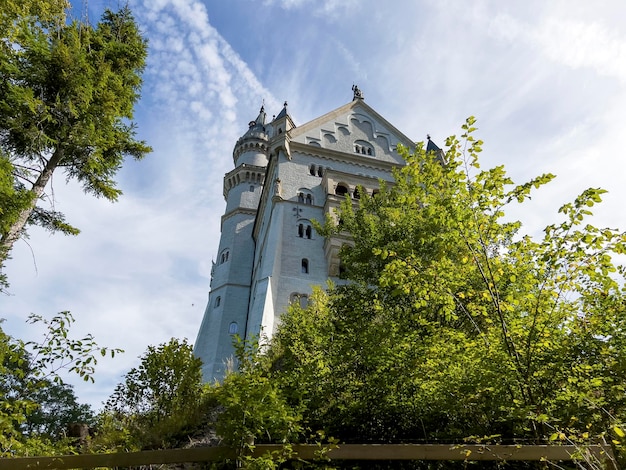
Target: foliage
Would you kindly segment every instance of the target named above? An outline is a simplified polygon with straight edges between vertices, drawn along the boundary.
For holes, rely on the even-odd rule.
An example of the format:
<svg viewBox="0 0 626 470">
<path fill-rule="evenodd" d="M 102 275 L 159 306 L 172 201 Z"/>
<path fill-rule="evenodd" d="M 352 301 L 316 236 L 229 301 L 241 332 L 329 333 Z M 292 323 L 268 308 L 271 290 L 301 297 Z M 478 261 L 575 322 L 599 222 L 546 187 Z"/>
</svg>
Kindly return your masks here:
<svg viewBox="0 0 626 470">
<path fill-rule="evenodd" d="M 299 415 L 289 406 L 272 377 L 264 373 L 267 367 L 260 367 L 259 361 L 265 361 L 267 356 L 259 355 L 259 346 L 256 341 L 246 342 L 235 336 L 234 343 L 239 370 L 238 372 L 230 371 L 221 384 L 215 384 L 211 391 L 222 410 L 216 421 L 215 428 L 223 443 L 236 447 L 239 451 L 240 463 L 245 463 L 244 468 L 275 468 L 290 455 L 290 444 L 301 432 Z M 254 448 L 254 445 L 263 442 L 276 442 L 285 444 L 285 449 L 275 454 L 253 459 L 246 453 Z"/>
<path fill-rule="evenodd" d="M 29 400 L 37 404 L 37 408 L 27 415 L 27 419 L 20 428 L 26 436 L 38 436 L 48 438 L 52 440 L 60 440 L 66 436 L 69 424 L 76 423 L 91 425 L 95 424 L 95 416 L 90 406 L 86 404 L 80 404 L 77 399 L 71 386 L 67 384 L 46 380 L 40 380 L 28 395 Z"/>
<path fill-rule="evenodd" d="M 68 22 L 65 13 L 68 4 L 63 0 L 30 0 L 25 2 L 5 1 L 0 19 L 0 73 L 4 77 L 0 86 L 0 237 L 0 263 L 5 261 L 16 239 L 23 235 L 25 224 L 36 224 L 53 231 L 59 230 L 67 234 L 75 234 L 79 231 L 67 223 L 60 212 L 39 206 L 56 170 L 62 171 L 68 179 L 74 179 L 81 183 L 85 192 L 112 200 L 120 195 L 113 178 L 127 155 L 140 159 L 151 149 L 143 142 L 135 139 L 135 125 L 131 122 L 134 103 L 138 100 L 147 48 L 129 9 L 125 7 L 117 12 L 105 11 L 100 22 L 94 26 L 75 21 Z"/>
<path fill-rule="evenodd" d="M 63 312 L 49 320 L 39 316 L 31 316 L 30 323 L 41 323 L 46 327 L 42 342 L 24 342 L 11 338 L 0 329 L 0 455 L 33 455 L 67 453 L 73 451 L 72 441 L 64 438 L 68 425 L 75 422 L 93 423 L 93 415 L 89 407 L 78 403 L 71 387 L 63 382 L 59 373 L 64 371 L 77 374 L 84 379 L 93 381 L 94 366 L 97 362 L 96 355 L 111 355 L 121 350 L 99 347 L 90 335 L 80 340 L 71 339 L 69 329 L 74 320 L 69 312 Z"/>
<path fill-rule="evenodd" d="M 460 139 L 449 137 L 445 153 L 428 153 L 420 143 L 413 154 L 400 150 L 408 165 L 396 171 L 394 185 L 381 184 L 381 192 L 369 197 L 364 190 L 359 201 L 346 200 L 337 215 L 318 228 L 324 236 L 352 239 L 342 250 L 341 258 L 348 284 L 315 291 L 308 308 L 292 305 L 265 355 L 253 360 L 256 370 L 243 370 L 237 380 L 271 389 L 300 418 L 301 440 L 306 440 L 306 430 L 319 430 L 346 442 L 391 442 L 488 440 L 502 443 L 559 441 L 562 435 L 579 444 L 606 437 L 621 446 L 626 415 L 626 309 L 623 267 L 614 263 L 626 250 L 626 235 L 615 230 L 595 227 L 587 222 L 592 207 L 601 201 L 603 189 L 589 189 L 560 209 L 561 221 L 548 226 L 539 239 L 520 233 L 521 223 L 505 219 L 506 206 L 529 199 L 532 191 L 554 178 L 547 174 L 516 186 L 501 166 L 482 171 L 478 159 L 482 142 L 474 138 L 474 118 L 469 118 Z"/>
<path fill-rule="evenodd" d="M 94 382 L 94 375 L 98 355 L 103 357 L 109 355 L 113 358 L 116 354 L 124 351 L 118 348 L 99 347 L 91 333 L 80 339 L 73 339 L 69 334 L 69 328 L 75 321 L 69 310 L 58 314 L 49 320 L 41 316 L 32 314 L 28 318 L 28 324 L 41 324 L 46 328 L 41 342 L 32 341 L 26 342 L 24 346 L 30 353 L 31 368 L 36 376 L 42 379 L 50 379 L 58 384 L 63 381 L 56 372 L 63 369 L 71 373 L 75 373 L 84 380 Z"/>
<path fill-rule="evenodd" d="M 201 377 L 201 361 L 193 355 L 192 347 L 185 341 L 172 338 L 169 342 L 156 347 L 150 346 L 140 358 L 139 366 L 130 370 L 125 376 L 124 382 L 119 384 L 105 405 L 105 414 L 102 418 L 107 424 L 108 429 L 113 430 L 124 438 L 117 444 L 103 433 L 102 438 L 108 441 L 107 446 L 116 445 L 139 448 L 168 446 L 188 429 L 193 428 L 203 416 L 200 410 L 205 402 Z M 133 441 L 126 440 L 128 430 Z"/>
</svg>

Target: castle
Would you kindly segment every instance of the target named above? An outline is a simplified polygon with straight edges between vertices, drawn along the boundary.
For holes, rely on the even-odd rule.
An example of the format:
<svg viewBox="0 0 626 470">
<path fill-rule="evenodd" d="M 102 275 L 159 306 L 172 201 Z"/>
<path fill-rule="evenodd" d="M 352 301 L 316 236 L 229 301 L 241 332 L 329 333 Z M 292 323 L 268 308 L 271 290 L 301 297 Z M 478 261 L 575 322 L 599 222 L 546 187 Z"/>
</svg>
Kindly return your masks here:
<svg viewBox="0 0 626 470">
<path fill-rule="evenodd" d="M 325 285 L 328 279 L 338 280 L 340 269 L 339 250 L 349 240 L 339 235 L 327 240 L 315 233 L 312 220 L 324 221 L 326 214 L 332 214 L 346 197 L 359 198 L 359 191 L 376 192 L 380 179 L 392 181 L 392 168 L 405 164 L 395 148 L 400 145 L 411 147 L 415 144 L 368 105 L 358 87 L 353 86 L 354 97 L 352 101 L 299 127 L 295 126 L 285 104 L 281 112 L 268 123 L 263 107 L 244 135 L 237 141 L 233 151 L 234 169 L 225 175 L 223 189 L 227 207 L 221 221 L 221 236 L 217 259 L 213 266 L 208 303 L 193 351 L 202 360 L 204 381 L 220 380 L 225 374 L 226 366 L 233 354 L 232 334 L 247 338 L 263 335 L 271 337 L 282 314 L 293 301 L 305 303 L 313 285 Z M 429 140 L 429 150 L 438 150 Z"/>
</svg>

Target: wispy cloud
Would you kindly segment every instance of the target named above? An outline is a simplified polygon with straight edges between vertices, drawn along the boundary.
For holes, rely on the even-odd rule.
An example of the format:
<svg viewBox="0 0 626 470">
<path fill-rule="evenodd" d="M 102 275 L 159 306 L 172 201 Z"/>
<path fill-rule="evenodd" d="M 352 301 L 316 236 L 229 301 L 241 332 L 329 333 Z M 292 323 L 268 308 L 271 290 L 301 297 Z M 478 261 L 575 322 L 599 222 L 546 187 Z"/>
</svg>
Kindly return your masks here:
<svg viewBox="0 0 626 470">
<path fill-rule="evenodd" d="M 509 42 L 518 41 L 525 41 L 536 49 L 536 53 L 543 55 L 554 62 L 574 69 L 581 68 L 588 68 L 602 75 L 626 81 L 626 35 L 621 31 L 613 29 L 599 21 L 587 22 L 572 19 L 555 17 L 549 17 L 537 24 L 528 24 L 505 13 L 496 15 L 490 23 L 490 30 L 494 36 Z"/>
<path fill-rule="evenodd" d="M 139 0 L 132 6 L 135 16 L 149 40 L 150 51 L 142 100 L 135 109 L 140 133 L 155 149 L 143 162 L 128 162 L 118 176 L 124 196 L 115 204 L 82 195 L 76 184 L 64 185 L 58 177 L 55 192 L 59 207 L 83 231 L 78 237 L 68 238 L 33 230 L 28 245 L 22 242 L 15 250 L 8 268 L 13 295 L 0 304 L 0 316 L 8 319 L 4 327 L 17 336 L 26 339 L 37 332 L 27 328 L 23 321 L 30 312 L 47 315 L 70 309 L 76 316 L 75 334 L 92 332 L 100 343 L 125 349 L 127 353 L 111 361 L 102 361 L 97 393 L 79 381 L 75 382 L 79 396 L 86 397 L 96 406 L 110 394 L 120 375 L 129 369 L 148 345 L 166 341 L 173 336 L 195 339 L 207 298 L 212 257 L 219 241 L 219 221 L 225 204 L 221 192 L 223 174 L 232 168 L 232 147 L 264 100 L 269 108 L 281 109 L 279 104 L 260 83 L 245 63 L 209 22 L 206 8 L 202 2 L 193 0 Z M 31 246 L 37 269 L 31 261 Z"/>
<path fill-rule="evenodd" d="M 325 16 L 331 19 L 346 21 L 346 17 L 340 16 L 357 8 L 360 3 L 356 0 L 264 0 L 264 6 L 269 7 L 274 5 L 278 5 L 285 9 L 299 9 L 306 8 L 309 13 L 320 16 Z"/>
</svg>

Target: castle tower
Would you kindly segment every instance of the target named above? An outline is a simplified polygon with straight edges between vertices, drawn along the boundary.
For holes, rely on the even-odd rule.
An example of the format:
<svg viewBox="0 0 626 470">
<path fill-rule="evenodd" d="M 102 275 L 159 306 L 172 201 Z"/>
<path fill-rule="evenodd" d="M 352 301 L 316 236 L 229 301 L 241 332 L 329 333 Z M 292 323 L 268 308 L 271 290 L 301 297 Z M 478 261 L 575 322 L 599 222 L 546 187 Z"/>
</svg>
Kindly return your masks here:
<svg viewBox="0 0 626 470">
<path fill-rule="evenodd" d="M 221 378 L 233 354 L 232 335 L 237 334 L 244 337 L 247 326 L 248 310 L 254 254 L 254 245 L 252 233 L 263 186 L 265 182 L 265 173 L 268 160 L 268 135 L 265 125 L 266 116 L 263 106 L 256 120 L 250 122 L 248 131 L 237 141 L 233 151 L 235 168 L 224 176 L 223 193 L 226 203 L 226 209 L 221 221 L 221 235 L 217 259 L 212 267 L 211 288 L 207 306 L 194 348 L 194 353 L 203 360 L 203 377 L 208 381 Z"/>
<path fill-rule="evenodd" d="M 346 198 L 358 199 L 363 191 L 371 194 L 378 189 L 380 180 L 393 181 L 392 170 L 405 164 L 397 150 L 398 145 L 412 147 L 414 142 L 388 122 L 366 103 L 360 90 L 355 86 L 352 101 L 301 126 L 295 126 L 285 103 L 281 112 L 266 125 L 264 108 L 236 144 L 234 152 L 235 169 L 224 177 L 224 190 L 227 206 L 222 221 L 222 232 L 218 254 L 212 277 L 209 300 L 193 352 L 204 361 L 203 375 L 206 381 L 221 380 L 225 371 L 225 364 L 232 361 L 232 334 L 238 334 L 245 339 L 271 337 L 280 321 L 280 316 L 292 302 L 306 303 L 314 285 L 325 286 L 328 279 L 341 283 L 339 253 L 342 246 L 351 242 L 347 234 L 338 234 L 329 239 L 319 236 L 313 228 L 313 220 L 323 221 L 327 214 L 332 215 Z"/>
</svg>

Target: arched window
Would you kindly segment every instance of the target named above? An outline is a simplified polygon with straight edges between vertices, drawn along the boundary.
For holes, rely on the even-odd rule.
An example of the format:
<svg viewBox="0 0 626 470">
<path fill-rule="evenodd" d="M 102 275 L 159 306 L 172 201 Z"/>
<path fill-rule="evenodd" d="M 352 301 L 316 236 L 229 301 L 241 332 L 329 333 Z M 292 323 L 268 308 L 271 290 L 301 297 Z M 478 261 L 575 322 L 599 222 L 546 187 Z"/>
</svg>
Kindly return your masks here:
<svg viewBox="0 0 626 470">
<path fill-rule="evenodd" d="M 304 274 L 308 274 L 309 272 L 309 260 L 305 258 L 304 257 L 301 261 L 301 272 Z"/>
<path fill-rule="evenodd" d="M 307 194 L 305 200 L 305 204 L 310 205 L 312 205 L 313 199 L 311 194 Z"/>
<path fill-rule="evenodd" d="M 216 297 L 214 306 L 217 307 L 219 307 L 221 304 L 221 296 L 217 296 L 219 297 Z"/>
<path fill-rule="evenodd" d="M 373 156 L 374 155 L 374 151 L 372 145 L 367 141 L 363 140 L 359 140 L 354 143 L 354 152 L 358 154 Z"/>
<path fill-rule="evenodd" d="M 219 264 L 223 264 L 229 260 L 229 251 L 230 250 L 226 249 L 222 251 L 222 252 L 219 259 L 220 260 Z"/>
<path fill-rule="evenodd" d="M 299 219 L 297 223 L 297 231 L 298 237 L 302 238 L 311 239 L 312 237 L 313 229 L 310 220 L 306 219 Z"/>
<path fill-rule="evenodd" d="M 229 334 L 237 334 L 238 332 L 238 324 L 235 322 L 231 322 L 228 330 Z"/>
<path fill-rule="evenodd" d="M 304 199 L 304 195 L 301 191 L 299 194 L 298 192 L 298 202 L 300 203 L 304 203 L 305 197 Z"/>
<path fill-rule="evenodd" d="M 254 186 L 252 185 L 250 185 L 249 190 L 250 192 L 254 192 Z"/>
<path fill-rule="evenodd" d="M 317 175 L 320 177 L 324 176 L 323 175 L 323 169 L 322 167 L 318 167 L 317 171 Z"/>
<path fill-rule="evenodd" d="M 359 199 L 360 197 L 360 193 L 358 187 L 354 189 L 353 194 L 353 198 L 355 199 Z"/>
<path fill-rule="evenodd" d="M 348 188 L 343 184 L 338 184 L 335 190 L 335 194 L 337 195 L 344 196 L 348 193 Z"/>
<path fill-rule="evenodd" d="M 297 293 L 292 293 L 290 296 L 290 303 L 292 304 L 297 303 L 300 307 L 304 309 L 308 306 L 308 296 L 307 294 Z"/>
<path fill-rule="evenodd" d="M 311 175 L 314 176 L 316 175 L 316 166 L 314 165 L 310 165 L 309 170 Z"/>
</svg>

